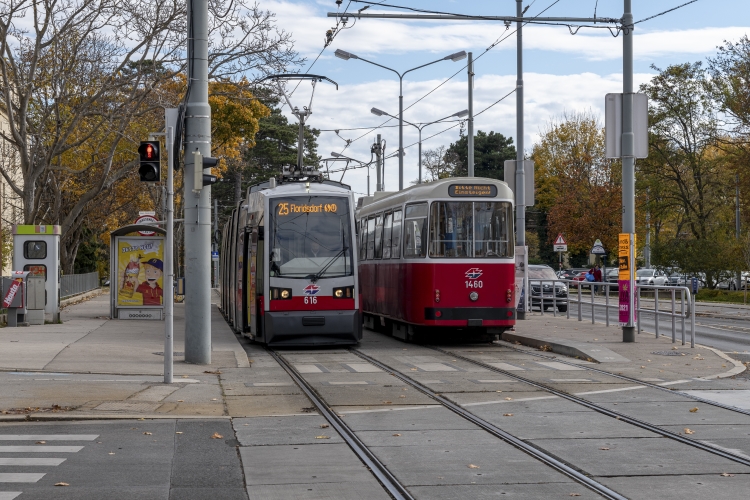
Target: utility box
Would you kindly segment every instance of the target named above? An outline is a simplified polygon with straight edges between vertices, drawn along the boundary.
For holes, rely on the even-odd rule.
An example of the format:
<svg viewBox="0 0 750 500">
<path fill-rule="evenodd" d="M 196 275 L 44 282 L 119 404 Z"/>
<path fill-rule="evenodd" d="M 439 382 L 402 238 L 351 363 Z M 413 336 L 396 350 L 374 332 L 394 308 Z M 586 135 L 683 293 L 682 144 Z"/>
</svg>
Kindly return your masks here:
<svg viewBox="0 0 750 500">
<path fill-rule="evenodd" d="M 29 275 L 26 281 L 26 321 L 31 325 L 43 325 L 45 320 L 45 298 L 46 294 L 44 277 Z"/>
<path fill-rule="evenodd" d="M 13 268 L 26 271 L 32 276 L 43 278 L 45 284 L 44 313 L 45 319 L 55 322 L 60 320 L 60 310 L 59 303 L 61 270 L 60 265 L 60 247 L 61 227 L 56 225 L 13 225 L 14 248 L 13 253 Z"/>
<path fill-rule="evenodd" d="M 26 326 L 26 312 L 26 282 L 29 272 L 19 271 L 13 271 L 11 280 L 3 280 L 2 299 L 2 307 L 7 309 L 7 323 L 9 327 Z"/>
</svg>

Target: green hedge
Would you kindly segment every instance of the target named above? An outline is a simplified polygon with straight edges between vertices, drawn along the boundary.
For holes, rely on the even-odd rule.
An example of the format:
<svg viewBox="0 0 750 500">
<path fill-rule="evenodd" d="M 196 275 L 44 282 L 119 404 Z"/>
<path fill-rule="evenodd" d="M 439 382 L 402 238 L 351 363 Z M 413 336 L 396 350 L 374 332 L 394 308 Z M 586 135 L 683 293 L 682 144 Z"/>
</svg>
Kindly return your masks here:
<svg viewBox="0 0 750 500">
<path fill-rule="evenodd" d="M 715 289 L 700 289 L 696 295 L 696 301 L 715 302 L 740 303 L 745 303 L 745 291 L 730 291 Z M 750 291 L 748 294 L 748 300 L 750 300 Z"/>
</svg>

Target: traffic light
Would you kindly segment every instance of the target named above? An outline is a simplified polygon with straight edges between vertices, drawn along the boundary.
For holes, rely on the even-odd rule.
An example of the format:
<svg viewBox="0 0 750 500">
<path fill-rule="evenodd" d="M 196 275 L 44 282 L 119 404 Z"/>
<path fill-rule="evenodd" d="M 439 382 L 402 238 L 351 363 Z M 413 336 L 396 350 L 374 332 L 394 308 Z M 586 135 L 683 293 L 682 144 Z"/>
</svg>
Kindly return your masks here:
<svg viewBox="0 0 750 500">
<path fill-rule="evenodd" d="M 213 157 L 203 157 L 197 149 L 194 153 L 195 164 L 194 175 L 194 186 L 193 191 L 198 192 L 205 186 L 211 185 L 217 182 L 217 176 L 203 173 L 205 168 L 211 168 L 216 166 L 218 162 L 218 159 Z"/>
<path fill-rule="evenodd" d="M 160 168 L 160 145 L 158 141 L 141 141 L 138 151 L 140 158 L 140 164 L 139 171 L 140 181 L 145 182 L 157 182 L 161 179 Z"/>
</svg>

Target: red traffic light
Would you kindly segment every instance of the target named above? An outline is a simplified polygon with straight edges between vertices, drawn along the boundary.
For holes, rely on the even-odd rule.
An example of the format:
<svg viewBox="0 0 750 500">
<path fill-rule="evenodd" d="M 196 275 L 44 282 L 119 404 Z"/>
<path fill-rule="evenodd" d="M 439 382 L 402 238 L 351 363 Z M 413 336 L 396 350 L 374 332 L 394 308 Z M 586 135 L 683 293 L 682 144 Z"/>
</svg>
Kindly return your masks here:
<svg viewBox="0 0 750 500">
<path fill-rule="evenodd" d="M 142 141 L 138 150 L 141 162 L 146 161 L 160 161 L 159 141 Z"/>
</svg>

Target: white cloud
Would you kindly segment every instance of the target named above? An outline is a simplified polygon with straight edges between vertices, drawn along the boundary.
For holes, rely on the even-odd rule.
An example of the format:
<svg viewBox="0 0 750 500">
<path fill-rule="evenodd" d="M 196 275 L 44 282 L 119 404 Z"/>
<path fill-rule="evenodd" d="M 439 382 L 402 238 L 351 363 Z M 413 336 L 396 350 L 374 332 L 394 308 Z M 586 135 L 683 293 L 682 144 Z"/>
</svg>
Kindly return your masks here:
<svg viewBox="0 0 750 500">
<path fill-rule="evenodd" d="M 398 111 L 398 83 L 390 80 L 380 80 L 352 85 L 342 85 L 337 92 L 332 85 L 318 85 L 313 106 L 313 114 L 307 124 L 319 129 L 339 129 L 341 136 L 351 140 L 368 133 L 345 150 L 345 154 L 362 161 L 370 161 L 370 147 L 379 131 L 387 141 L 387 155 L 398 149 L 398 128 L 385 128 L 374 131 L 345 129 L 371 126 L 375 127 L 385 120 L 369 113 L 370 108 L 377 107 L 396 115 Z M 525 151 L 530 151 L 539 134 L 551 120 L 559 119 L 564 112 L 591 111 L 603 121 L 603 106 L 605 93 L 622 91 L 622 77 L 618 74 L 601 76 L 591 73 L 560 75 L 527 73 L 525 77 Z M 449 82 L 429 97 L 404 113 L 404 118 L 415 123 L 427 123 L 467 108 L 467 82 L 458 80 Z M 516 94 L 512 95 L 475 118 L 475 130 L 494 131 L 516 139 Z M 515 76 L 488 75 L 476 78 L 474 109 L 477 114 L 514 88 Z M 434 124 L 425 129 L 423 136 L 423 150 L 450 144 L 459 138 L 458 127 L 428 140 L 424 139 L 452 124 Z M 405 107 L 439 84 L 438 80 L 407 82 L 404 89 Z M 346 144 L 332 132 L 323 132 L 319 138 L 319 153 L 327 158 L 331 151 L 341 152 Z M 404 161 L 405 169 L 404 182 L 405 186 L 418 175 L 418 156 L 416 145 L 408 149 Z M 355 192 L 366 193 L 366 171 L 353 170 L 346 173 L 343 181 L 352 185 Z M 398 161 L 394 158 L 386 162 L 385 189 L 392 190 L 398 187 Z M 412 126 L 404 125 L 404 145 L 408 146 L 418 141 L 418 133 Z M 635 74 L 635 87 L 649 80 L 652 74 Z M 303 91 L 302 86 L 295 96 L 297 102 L 307 102 L 309 91 Z M 375 187 L 374 169 L 371 173 L 371 191 Z M 397 125 L 397 119 L 388 124 Z"/>
</svg>

